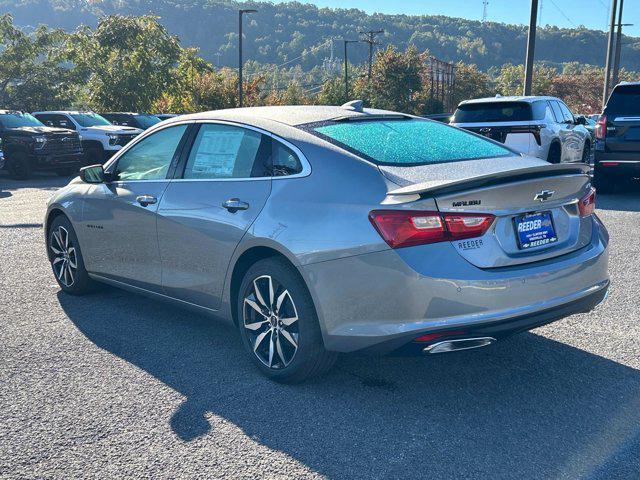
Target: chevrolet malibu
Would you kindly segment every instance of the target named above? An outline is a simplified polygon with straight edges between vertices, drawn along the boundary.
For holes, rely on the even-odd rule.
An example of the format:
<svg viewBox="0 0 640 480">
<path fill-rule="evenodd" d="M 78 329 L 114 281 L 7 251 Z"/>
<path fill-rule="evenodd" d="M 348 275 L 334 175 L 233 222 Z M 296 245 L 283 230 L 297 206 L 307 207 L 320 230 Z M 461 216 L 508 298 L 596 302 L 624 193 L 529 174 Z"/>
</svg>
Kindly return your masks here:
<svg viewBox="0 0 640 480">
<path fill-rule="evenodd" d="M 605 297 L 608 287 L 608 233 L 594 212 L 596 196 L 585 164 L 552 165 L 542 160 L 525 157 L 494 141 L 448 125 L 394 112 L 365 109 L 357 101 L 340 107 L 264 107 L 226 110 L 182 116 L 157 124 L 135 139 L 104 165 L 89 166 L 49 200 L 45 223 L 47 253 L 57 282 L 66 294 L 80 295 L 102 282 L 203 311 L 236 324 L 245 349 L 259 370 L 276 381 L 298 382 L 329 369 L 339 352 L 410 353 L 426 355 L 487 346 L 512 334 L 595 308 Z"/>
</svg>

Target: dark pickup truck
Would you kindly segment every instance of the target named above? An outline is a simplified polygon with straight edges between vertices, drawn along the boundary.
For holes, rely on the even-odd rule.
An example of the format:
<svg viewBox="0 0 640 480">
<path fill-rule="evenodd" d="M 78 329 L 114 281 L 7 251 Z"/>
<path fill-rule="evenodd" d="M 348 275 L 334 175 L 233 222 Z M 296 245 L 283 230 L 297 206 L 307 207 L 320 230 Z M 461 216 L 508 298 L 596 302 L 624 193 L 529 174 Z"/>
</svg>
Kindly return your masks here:
<svg viewBox="0 0 640 480">
<path fill-rule="evenodd" d="M 83 154 L 79 136 L 76 132 L 60 128 L 47 127 L 30 114 L 16 111 L 0 110 L 0 137 L 5 158 L 4 169 L 8 170 L 11 176 L 17 179 L 27 179 L 33 171 L 40 170 L 54 171 L 60 175 L 68 175 L 74 173 L 81 164 Z"/>
<path fill-rule="evenodd" d="M 613 189 L 617 183 L 636 177 L 640 177 L 640 82 L 624 83 L 615 86 L 600 117 L 596 123 L 595 136 L 595 167 L 594 178 L 597 189 L 604 193 Z"/>
</svg>

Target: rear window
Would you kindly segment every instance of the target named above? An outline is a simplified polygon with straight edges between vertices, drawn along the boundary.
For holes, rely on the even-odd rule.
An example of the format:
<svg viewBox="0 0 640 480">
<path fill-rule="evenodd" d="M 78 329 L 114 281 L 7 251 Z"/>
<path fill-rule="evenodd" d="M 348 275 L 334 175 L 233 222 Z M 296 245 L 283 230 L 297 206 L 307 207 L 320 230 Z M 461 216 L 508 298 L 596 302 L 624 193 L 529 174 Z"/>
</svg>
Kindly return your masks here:
<svg viewBox="0 0 640 480">
<path fill-rule="evenodd" d="M 491 102 L 489 103 L 472 103 L 460 105 L 454 113 L 453 123 L 472 123 L 529 121 L 535 119 L 530 104 L 526 102 Z M 544 110 L 542 114 L 544 118 Z"/>
<path fill-rule="evenodd" d="M 484 158 L 508 156 L 513 155 L 510 150 L 486 139 L 463 130 L 433 121 L 413 119 L 409 120 L 376 120 L 337 122 L 309 127 L 313 133 L 359 156 L 381 165 L 408 166 L 442 163 Z"/>
<path fill-rule="evenodd" d="M 617 85 L 613 91 L 607 103 L 606 108 L 607 113 L 614 113 L 618 115 L 640 116 L 640 85 Z"/>
</svg>

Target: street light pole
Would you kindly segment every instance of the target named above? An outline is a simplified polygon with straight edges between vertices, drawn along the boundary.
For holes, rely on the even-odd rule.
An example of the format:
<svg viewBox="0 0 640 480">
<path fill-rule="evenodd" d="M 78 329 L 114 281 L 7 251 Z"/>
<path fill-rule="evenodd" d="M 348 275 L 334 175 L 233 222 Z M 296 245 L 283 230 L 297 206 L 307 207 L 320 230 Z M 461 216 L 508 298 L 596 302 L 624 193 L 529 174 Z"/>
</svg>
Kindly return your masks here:
<svg viewBox="0 0 640 480">
<path fill-rule="evenodd" d="M 524 90 L 523 95 L 531 95 L 532 85 L 533 68 L 535 52 L 535 42 L 537 21 L 538 5 L 538 0 L 531 0 L 531 6 L 530 21 L 528 35 L 525 68 Z"/>
<path fill-rule="evenodd" d="M 347 45 L 350 43 L 358 43 L 360 40 L 348 40 L 344 39 L 344 76 L 345 98 L 345 102 L 349 102 L 349 96 L 348 75 L 348 56 Z"/>
<path fill-rule="evenodd" d="M 243 106 L 243 78 L 242 74 L 243 70 L 243 53 L 242 49 L 243 45 L 243 35 L 242 31 L 243 21 L 242 23 L 243 14 L 247 13 L 248 14 L 258 12 L 254 9 L 238 9 L 238 18 L 239 22 L 238 26 L 239 40 L 238 51 L 239 55 L 238 74 L 238 106 L 241 107 Z"/>
<path fill-rule="evenodd" d="M 608 38 L 608 44 L 605 68 L 604 73 L 604 82 L 602 104 L 603 109 L 607 102 L 610 85 L 611 58 L 613 53 L 614 32 L 615 28 L 615 21 L 617 6 L 617 0 L 612 0 L 611 16 L 610 21 L 610 26 Z"/>
<path fill-rule="evenodd" d="M 624 0 L 620 0 L 619 6 L 617 30 L 615 51 L 611 85 L 614 86 L 618 83 L 620 63 L 621 50 L 622 38 L 622 29 L 623 25 L 622 22 L 623 6 Z"/>
</svg>

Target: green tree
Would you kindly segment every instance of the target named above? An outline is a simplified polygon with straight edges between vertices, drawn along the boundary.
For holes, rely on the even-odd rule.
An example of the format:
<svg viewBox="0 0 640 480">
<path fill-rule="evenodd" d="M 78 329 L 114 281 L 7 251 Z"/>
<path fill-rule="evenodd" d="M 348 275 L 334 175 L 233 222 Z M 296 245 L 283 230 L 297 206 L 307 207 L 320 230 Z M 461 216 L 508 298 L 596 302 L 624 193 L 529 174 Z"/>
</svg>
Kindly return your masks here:
<svg viewBox="0 0 640 480">
<path fill-rule="evenodd" d="M 347 101 L 344 95 L 344 83 L 343 79 L 339 77 L 335 77 L 324 82 L 317 97 L 317 103 L 324 105 L 341 105 Z"/>
<path fill-rule="evenodd" d="M 75 32 L 70 38 L 68 56 L 75 66 L 76 73 L 86 87 L 84 95 L 87 104 L 93 109 L 106 111 L 149 111 L 154 103 L 169 89 L 174 79 L 174 67 L 180 58 L 181 50 L 177 37 L 170 35 L 155 17 L 148 16 L 134 17 L 114 15 L 101 18 L 95 30 L 84 27 Z"/>
<path fill-rule="evenodd" d="M 373 107 L 417 114 L 420 109 L 416 101 L 423 87 L 423 79 L 426 75 L 424 60 L 424 55 L 419 53 L 415 47 L 411 46 L 404 52 L 397 51 L 392 45 L 378 52 L 372 67 L 371 80 L 364 76 L 355 81 L 354 89 L 356 95 L 364 98 Z"/>
<path fill-rule="evenodd" d="M 39 26 L 30 36 L 16 27 L 10 14 L 0 15 L 0 104 L 5 108 L 12 108 L 30 111 L 42 108 L 60 108 L 71 102 L 71 90 L 67 88 L 70 77 L 69 67 L 65 66 L 60 56 L 67 36 L 62 30 L 51 30 L 44 26 Z"/>
<path fill-rule="evenodd" d="M 506 64 L 502 66 L 496 79 L 496 88 L 497 92 L 503 95 L 521 95 L 524 83 L 524 65 Z M 533 75 L 532 90 L 532 95 L 549 95 L 551 91 L 553 82 L 555 78 L 558 74 L 555 68 L 550 67 L 535 63 Z"/>
<path fill-rule="evenodd" d="M 455 85 L 453 99 L 454 106 L 464 100 L 478 98 L 487 97 L 495 94 L 491 80 L 488 74 L 481 72 L 475 64 L 466 64 L 462 62 L 458 62 L 455 67 Z"/>
</svg>

